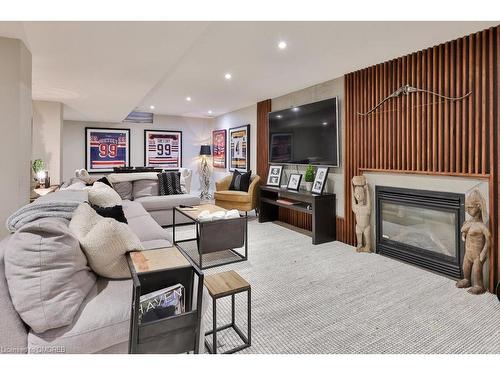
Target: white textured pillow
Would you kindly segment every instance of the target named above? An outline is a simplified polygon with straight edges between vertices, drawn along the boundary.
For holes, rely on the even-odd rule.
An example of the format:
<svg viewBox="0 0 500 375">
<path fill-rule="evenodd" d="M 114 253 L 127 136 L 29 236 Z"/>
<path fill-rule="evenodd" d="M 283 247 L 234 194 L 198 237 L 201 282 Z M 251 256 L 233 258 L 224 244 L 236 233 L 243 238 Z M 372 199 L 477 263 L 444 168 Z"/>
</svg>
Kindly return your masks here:
<svg viewBox="0 0 500 375">
<path fill-rule="evenodd" d="M 129 278 L 130 274 L 125 254 L 130 251 L 143 249 L 139 239 L 130 229 L 127 224 L 122 223 L 110 218 L 103 218 L 93 209 L 86 203 L 81 203 L 74 212 L 72 219 L 69 226 L 79 241 L 81 246 L 87 257 L 90 266 L 95 273 L 108 278 Z"/>
<path fill-rule="evenodd" d="M 95 182 L 89 190 L 88 194 L 90 203 L 102 207 L 112 207 L 122 204 L 122 200 L 120 196 L 114 189 L 107 185 L 101 182 Z"/>
</svg>

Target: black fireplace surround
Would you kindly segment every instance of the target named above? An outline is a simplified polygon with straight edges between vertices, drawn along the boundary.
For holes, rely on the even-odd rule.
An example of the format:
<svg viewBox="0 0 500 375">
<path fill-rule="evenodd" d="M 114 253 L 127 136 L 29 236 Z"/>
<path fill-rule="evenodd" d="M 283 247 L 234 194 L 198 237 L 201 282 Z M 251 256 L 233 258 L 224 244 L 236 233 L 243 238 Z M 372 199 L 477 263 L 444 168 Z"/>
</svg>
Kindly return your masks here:
<svg viewBox="0 0 500 375">
<path fill-rule="evenodd" d="M 461 194 L 380 186 L 376 186 L 376 252 L 412 264 L 422 267 L 449 277 L 457 279 L 462 277 L 462 265 L 464 250 L 464 245 L 460 238 L 460 230 L 465 218 L 464 205 L 465 195 Z"/>
</svg>

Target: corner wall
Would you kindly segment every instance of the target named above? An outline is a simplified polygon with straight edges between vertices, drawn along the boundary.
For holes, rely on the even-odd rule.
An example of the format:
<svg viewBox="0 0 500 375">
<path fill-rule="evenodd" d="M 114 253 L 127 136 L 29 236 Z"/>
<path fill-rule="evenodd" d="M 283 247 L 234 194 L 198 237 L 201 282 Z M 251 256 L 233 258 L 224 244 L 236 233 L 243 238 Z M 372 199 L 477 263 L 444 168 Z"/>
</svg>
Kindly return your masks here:
<svg viewBox="0 0 500 375">
<path fill-rule="evenodd" d="M 0 238 L 4 237 L 7 233 L 5 222 L 8 216 L 25 204 L 29 203 L 31 167 L 30 163 L 31 153 L 31 134 L 32 112 L 31 83 L 32 61 L 31 54 L 25 46 L 22 41 L 16 39 L 0 38 L 0 112 L 2 117 L 0 123 L 0 131 L 2 142 L 0 149 L 1 170 L 4 177 L 0 186 Z"/>
<path fill-rule="evenodd" d="M 52 186 L 62 183 L 62 141 L 63 119 L 63 107 L 62 103 L 43 101 L 33 101 L 33 128 L 32 151 L 32 160 L 39 159 L 43 160 L 48 171 Z"/>
</svg>

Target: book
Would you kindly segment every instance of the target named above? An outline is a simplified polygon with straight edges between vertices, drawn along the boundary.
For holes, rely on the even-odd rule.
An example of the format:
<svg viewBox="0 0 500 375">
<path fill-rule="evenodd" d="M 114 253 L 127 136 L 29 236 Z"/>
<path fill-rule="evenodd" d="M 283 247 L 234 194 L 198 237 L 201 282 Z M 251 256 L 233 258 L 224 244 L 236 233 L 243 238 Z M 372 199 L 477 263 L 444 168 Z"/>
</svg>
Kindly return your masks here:
<svg viewBox="0 0 500 375">
<path fill-rule="evenodd" d="M 181 314 L 185 312 L 185 297 L 184 288 L 180 283 L 172 286 L 155 291 L 140 297 L 139 310 L 139 323 L 145 323 Z"/>
<path fill-rule="evenodd" d="M 279 203 L 287 205 L 296 205 L 301 203 L 302 202 L 296 201 L 292 201 L 284 199 L 277 199 L 276 202 Z"/>
</svg>

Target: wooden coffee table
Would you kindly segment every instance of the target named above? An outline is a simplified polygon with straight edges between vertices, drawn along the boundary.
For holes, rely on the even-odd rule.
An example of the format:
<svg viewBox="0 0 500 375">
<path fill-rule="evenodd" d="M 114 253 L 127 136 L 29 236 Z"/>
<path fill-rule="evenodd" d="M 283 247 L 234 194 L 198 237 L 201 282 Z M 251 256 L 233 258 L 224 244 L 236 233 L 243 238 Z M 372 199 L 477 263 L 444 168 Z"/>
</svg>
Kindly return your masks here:
<svg viewBox="0 0 500 375">
<path fill-rule="evenodd" d="M 196 264 L 201 269 L 205 269 L 248 260 L 248 218 L 247 213 L 243 216 L 237 218 L 208 221 L 200 221 L 197 216 L 203 211 L 208 211 L 212 213 L 219 211 L 227 212 L 226 210 L 213 204 L 203 204 L 192 207 L 194 209 L 174 207 L 173 214 L 173 243 Z M 176 215 L 182 215 L 190 219 L 195 226 L 196 237 L 186 239 L 178 240 L 176 234 Z M 244 248 L 243 254 L 236 250 L 234 250 L 240 248 Z"/>
</svg>

